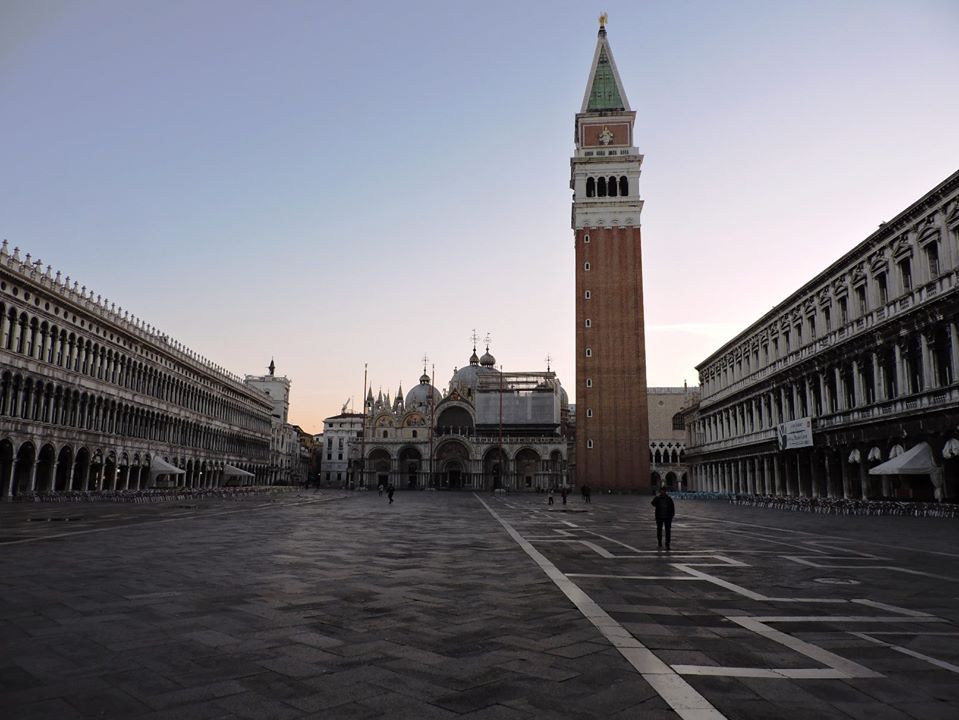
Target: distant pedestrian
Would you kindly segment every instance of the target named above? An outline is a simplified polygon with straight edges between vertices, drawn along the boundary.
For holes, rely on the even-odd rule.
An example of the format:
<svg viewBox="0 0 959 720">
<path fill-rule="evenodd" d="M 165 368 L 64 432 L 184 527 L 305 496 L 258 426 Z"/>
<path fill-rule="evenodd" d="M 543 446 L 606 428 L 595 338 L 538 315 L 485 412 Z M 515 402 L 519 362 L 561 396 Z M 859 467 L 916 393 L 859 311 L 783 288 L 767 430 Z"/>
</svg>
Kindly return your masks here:
<svg viewBox="0 0 959 720">
<path fill-rule="evenodd" d="M 554 505 L 554 495 L 552 487 L 550 487 L 547 491 L 548 501 L 548 505 Z"/>
<path fill-rule="evenodd" d="M 378 484 L 378 494 L 381 498 L 382 497 L 384 489 L 384 487 L 381 483 L 379 486 Z"/>
<path fill-rule="evenodd" d="M 675 507 L 672 499 L 668 495 L 665 486 L 661 486 L 658 496 L 654 497 L 651 503 L 655 509 L 655 518 L 657 530 L 657 534 L 658 548 L 663 546 L 663 530 L 665 526 L 666 549 L 669 550 L 671 541 L 671 523 L 675 513 Z"/>
<path fill-rule="evenodd" d="M 588 484 L 584 484 L 582 492 L 583 492 L 583 498 L 586 504 L 591 503 L 591 489 Z"/>
<path fill-rule="evenodd" d="M 394 500 L 394 496 L 395 488 L 391 482 L 387 488 L 387 493 L 389 501 L 389 504 L 393 504 Z"/>
<path fill-rule="evenodd" d="M 565 506 L 567 503 L 568 489 L 565 485 L 561 487 L 561 492 L 562 504 Z"/>
</svg>

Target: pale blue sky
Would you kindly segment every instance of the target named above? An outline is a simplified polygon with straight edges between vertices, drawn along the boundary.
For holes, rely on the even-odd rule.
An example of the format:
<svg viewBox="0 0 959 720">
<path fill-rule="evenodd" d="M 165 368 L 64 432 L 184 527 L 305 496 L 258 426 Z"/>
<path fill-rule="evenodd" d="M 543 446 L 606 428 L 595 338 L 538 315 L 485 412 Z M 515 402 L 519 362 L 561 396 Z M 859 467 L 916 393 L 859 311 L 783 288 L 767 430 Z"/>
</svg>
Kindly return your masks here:
<svg viewBox="0 0 959 720">
<path fill-rule="evenodd" d="M 0 0 L 0 235 L 239 374 L 262 371 L 271 358 L 293 381 L 291 418 L 312 432 L 352 394 L 359 404 L 365 361 L 375 390 L 416 383 L 424 351 L 435 361 L 438 385 L 469 357 L 471 329 L 493 335 L 492 351 L 508 370 L 539 369 L 548 353 L 570 393 L 573 383 L 573 275 L 568 182 L 574 118 L 582 100 L 601 10 L 609 11 L 609 38 L 630 102 L 638 113 L 636 139 L 646 158 L 641 181 L 649 384 L 696 384 L 695 364 L 959 166 L 958 4 L 952 0 L 897 2 L 364 2 L 69 2 Z"/>
</svg>

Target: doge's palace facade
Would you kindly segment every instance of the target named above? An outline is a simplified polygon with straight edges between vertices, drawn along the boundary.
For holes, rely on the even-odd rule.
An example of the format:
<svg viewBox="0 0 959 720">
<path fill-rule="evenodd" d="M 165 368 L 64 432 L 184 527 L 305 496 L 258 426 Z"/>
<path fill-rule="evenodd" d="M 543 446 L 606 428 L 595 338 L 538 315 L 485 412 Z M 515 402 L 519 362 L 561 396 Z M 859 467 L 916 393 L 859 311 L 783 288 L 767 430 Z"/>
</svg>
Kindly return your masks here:
<svg viewBox="0 0 959 720">
<path fill-rule="evenodd" d="M 14 249 L 5 240 L 0 248 L 0 498 L 54 491 L 143 489 L 162 482 L 201 488 L 230 483 L 268 482 L 271 402 L 266 395 L 245 385 L 241 379 L 203 358 L 107 300 Z"/>
</svg>

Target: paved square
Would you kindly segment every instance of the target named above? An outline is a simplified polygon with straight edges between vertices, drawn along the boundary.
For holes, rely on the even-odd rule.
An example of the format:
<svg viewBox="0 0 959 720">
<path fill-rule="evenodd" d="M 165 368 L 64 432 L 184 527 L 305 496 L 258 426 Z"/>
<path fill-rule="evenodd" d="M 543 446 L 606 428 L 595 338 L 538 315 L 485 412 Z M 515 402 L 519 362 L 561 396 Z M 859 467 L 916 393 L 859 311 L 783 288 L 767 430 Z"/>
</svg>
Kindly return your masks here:
<svg viewBox="0 0 959 720">
<path fill-rule="evenodd" d="M 393 507 L 374 493 L 326 492 L 278 499 L 150 505 L 0 505 L 0 716 L 20 718 L 714 718 L 955 718 L 959 712 L 959 526 L 948 520 L 844 517 L 737 508 L 715 502 L 678 501 L 671 553 L 657 550 L 649 498 L 596 496 L 592 505 L 547 506 L 543 495 L 479 496 L 468 493 L 399 492 Z"/>
</svg>

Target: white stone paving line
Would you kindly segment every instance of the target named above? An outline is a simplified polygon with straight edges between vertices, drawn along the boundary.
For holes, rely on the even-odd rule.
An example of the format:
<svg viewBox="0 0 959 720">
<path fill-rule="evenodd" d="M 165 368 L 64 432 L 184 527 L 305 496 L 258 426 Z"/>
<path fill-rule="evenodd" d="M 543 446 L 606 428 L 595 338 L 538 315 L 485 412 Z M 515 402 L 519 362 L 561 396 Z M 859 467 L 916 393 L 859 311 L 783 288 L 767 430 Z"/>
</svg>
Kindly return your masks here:
<svg viewBox="0 0 959 720">
<path fill-rule="evenodd" d="M 818 538 L 836 540 L 840 542 L 848 542 L 848 538 L 834 535 L 824 535 L 814 532 L 795 530 L 772 526 L 723 519 L 686 515 L 695 519 L 717 523 L 721 523 L 754 527 L 777 532 L 812 536 Z M 903 552 L 935 555 L 955 558 L 959 558 L 959 554 L 939 551 L 934 551 L 899 545 L 872 542 L 868 544 L 879 547 L 884 547 Z"/>
<path fill-rule="evenodd" d="M 819 564 L 807 558 L 790 555 L 782 555 L 783 558 L 799 564 L 821 569 L 877 570 L 884 570 L 954 582 L 959 582 L 959 578 L 916 570 L 893 565 L 874 565 L 826 564 Z M 851 559 L 832 556 L 817 556 L 816 560 L 834 559 L 845 560 Z"/>
<path fill-rule="evenodd" d="M 870 633 L 850 632 L 849 634 L 912 657 L 926 662 L 940 668 L 959 675 L 959 666 L 949 663 L 901 646 L 891 644 L 871 636 L 882 633 Z M 917 633 L 917 635 L 931 635 L 935 633 Z M 939 635 L 954 635 L 954 633 L 939 633 Z M 904 633 L 885 633 L 888 634 L 906 634 Z"/>
<path fill-rule="evenodd" d="M 685 720 L 727 720 L 724 716 L 687 682 L 599 606 L 584 592 L 522 536 L 481 498 L 474 494 L 476 498 L 509 535 L 607 639 L 640 674 L 674 711 Z"/>
</svg>

